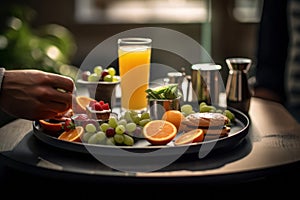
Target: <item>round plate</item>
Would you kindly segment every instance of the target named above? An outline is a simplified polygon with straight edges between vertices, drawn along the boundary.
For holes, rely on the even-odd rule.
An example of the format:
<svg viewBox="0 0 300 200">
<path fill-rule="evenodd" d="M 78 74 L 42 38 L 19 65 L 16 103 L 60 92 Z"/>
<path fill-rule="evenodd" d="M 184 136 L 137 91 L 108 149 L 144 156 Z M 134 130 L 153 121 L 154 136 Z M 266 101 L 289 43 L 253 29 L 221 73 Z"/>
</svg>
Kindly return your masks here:
<svg viewBox="0 0 300 200">
<path fill-rule="evenodd" d="M 247 134 L 250 123 L 248 116 L 241 112 L 237 110 L 232 108 L 227 108 L 232 112 L 233 112 L 236 118 L 236 121 L 233 126 L 232 126 L 228 136 L 216 139 L 206 140 L 202 142 L 184 145 L 176 146 L 172 143 L 176 138 L 167 145 L 155 146 L 142 139 L 137 141 L 133 146 L 118 146 L 91 144 L 75 142 L 71 142 L 60 140 L 55 136 L 45 133 L 41 127 L 38 121 L 33 121 L 33 132 L 36 137 L 40 140 L 50 145 L 58 148 L 76 152 L 87 153 L 91 153 L 100 154 L 106 156 L 126 156 L 127 153 L 132 156 L 132 153 L 151 153 L 156 152 L 156 155 L 163 156 L 178 155 L 200 153 L 206 154 L 209 152 L 222 149 L 231 149 L 240 143 L 244 139 Z"/>
</svg>

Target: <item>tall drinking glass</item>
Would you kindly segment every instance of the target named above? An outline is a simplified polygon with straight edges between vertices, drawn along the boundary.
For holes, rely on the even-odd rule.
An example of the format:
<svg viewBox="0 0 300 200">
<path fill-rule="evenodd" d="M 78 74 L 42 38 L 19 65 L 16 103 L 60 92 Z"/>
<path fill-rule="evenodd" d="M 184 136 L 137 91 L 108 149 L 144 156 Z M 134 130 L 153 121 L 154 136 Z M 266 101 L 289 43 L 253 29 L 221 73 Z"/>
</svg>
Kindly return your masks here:
<svg viewBox="0 0 300 200">
<path fill-rule="evenodd" d="M 151 50 L 152 40 L 149 38 L 119 38 L 118 41 L 119 69 L 121 80 L 120 84 L 121 90 L 121 104 L 122 110 L 129 110 L 142 111 L 147 109 L 147 94 L 144 90 L 148 89 L 149 84 L 150 68 Z"/>
</svg>

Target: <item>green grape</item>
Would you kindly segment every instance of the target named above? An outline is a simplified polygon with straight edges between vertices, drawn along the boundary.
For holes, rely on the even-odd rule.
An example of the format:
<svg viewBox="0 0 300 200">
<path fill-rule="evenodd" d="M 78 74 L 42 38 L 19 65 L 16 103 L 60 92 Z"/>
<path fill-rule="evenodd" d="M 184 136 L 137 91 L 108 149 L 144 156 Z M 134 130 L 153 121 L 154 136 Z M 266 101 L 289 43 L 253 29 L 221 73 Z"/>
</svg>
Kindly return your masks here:
<svg viewBox="0 0 300 200">
<path fill-rule="evenodd" d="M 200 112 L 215 112 L 216 108 L 213 106 L 207 105 L 202 106 L 200 108 Z"/>
<path fill-rule="evenodd" d="M 223 111 L 220 109 L 218 109 L 214 112 L 223 114 Z"/>
<path fill-rule="evenodd" d="M 101 76 L 103 70 L 102 66 L 95 66 L 93 70 L 95 74 L 98 74 L 96 75 Z"/>
<path fill-rule="evenodd" d="M 119 81 L 119 78 L 117 76 L 113 76 L 113 82 L 115 82 Z"/>
<path fill-rule="evenodd" d="M 131 122 L 130 122 L 128 123 L 127 123 L 125 127 L 127 132 L 132 132 L 136 130 L 137 125 L 135 123 Z"/>
<path fill-rule="evenodd" d="M 150 113 L 148 112 L 144 112 L 142 113 L 140 118 L 142 119 L 140 120 L 146 119 L 150 119 Z"/>
<path fill-rule="evenodd" d="M 86 132 L 95 133 L 97 129 L 95 125 L 91 123 L 89 123 L 85 126 L 85 130 Z"/>
<path fill-rule="evenodd" d="M 116 73 L 116 70 L 112 67 L 110 67 L 107 69 L 109 74 L 113 77 Z"/>
<path fill-rule="evenodd" d="M 105 142 L 106 137 L 105 133 L 101 131 L 98 132 L 94 134 L 88 139 L 88 143 L 91 144 L 101 144 L 104 140 Z"/>
<path fill-rule="evenodd" d="M 132 118 L 133 122 L 137 124 L 139 124 L 139 123 L 141 120 L 140 116 L 139 116 L 136 114 L 137 115 L 133 115 Z"/>
<path fill-rule="evenodd" d="M 95 133 L 85 132 L 82 137 L 82 141 L 84 142 L 88 142 L 89 138 Z"/>
<path fill-rule="evenodd" d="M 125 126 L 123 125 L 117 125 L 117 127 L 115 129 L 116 134 L 123 134 L 126 130 Z"/>
<path fill-rule="evenodd" d="M 115 141 L 114 137 L 108 137 L 106 140 L 106 144 L 109 145 L 115 145 L 116 142 Z"/>
<path fill-rule="evenodd" d="M 113 81 L 113 77 L 112 76 L 108 74 L 109 75 L 104 76 L 103 80 L 107 82 L 112 82 Z"/>
<path fill-rule="evenodd" d="M 144 120 L 140 120 L 138 124 L 139 125 L 143 127 L 144 126 L 149 122 L 150 122 L 150 119 L 142 119 Z"/>
<path fill-rule="evenodd" d="M 118 144 L 122 144 L 124 141 L 124 135 L 126 134 L 115 134 L 113 137 L 116 143 Z"/>
<path fill-rule="evenodd" d="M 100 127 L 103 132 L 107 132 L 105 131 L 110 127 L 108 123 L 105 122 L 101 124 Z"/>
<path fill-rule="evenodd" d="M 100 76 L 95 73 L 92 73 L 92 74 L 88 76 L 88 81 L 91 82 L 98 82 L 100 78 Z"/>
<path fill-rule="evenodd" d="M 110 116 L 108 123 L 110 127 L 115 128 L 117 127 L 118 123 L 118 122 L 117 118 L 112 116 L 111 118 Z"/>
<path fill-rule="evenodd" d="M 194 111 L 192 106 L 189 104 L 186 104 L 182 105 L 180 109 L 182 110 L 180 111 L 186 113 L 186 115 L 190 114 Z"/>
<path fill-rule="evenodd" d="M 132 122 L 133 121 L 131 115 L 130 111 L 125 111 L 124 116 L 123 114 L 124 119 L 128 122 Z"/>
<path fill-rule="evenodd" d="M 133 111 L 135 110 L 130 110 L 129 112 L 131 116 L 132 117 L 139 114 L 137 113 L 139 112 Z"/>
<path fill-rule="evenodd" d="M 206 102 L 202 102 L 199 104 L 199 108 L 200 110 L 202 106 L 206 106 L 207 105 Z"/>
<path fill-rule="evenodd" d="M 235 115 L 229 110 L 225 109 L 227 110 L 224 110 L 223 114 L 231 120 L 229 121 L 233 121 L 235 119 Z"/>
<path fill-rule="evenodd" d="M 134 140 L 131 136 L 124 134 L 124 139 L 123 143 L 128 146 L 130 146 L 134 145 Z"/>
<path fill-rule="evenodd" d="M 126 119 L 121 119 L 118 121 L 118 125 L 121 125 L 126 126 L 127 122 Z"/>
</svg>

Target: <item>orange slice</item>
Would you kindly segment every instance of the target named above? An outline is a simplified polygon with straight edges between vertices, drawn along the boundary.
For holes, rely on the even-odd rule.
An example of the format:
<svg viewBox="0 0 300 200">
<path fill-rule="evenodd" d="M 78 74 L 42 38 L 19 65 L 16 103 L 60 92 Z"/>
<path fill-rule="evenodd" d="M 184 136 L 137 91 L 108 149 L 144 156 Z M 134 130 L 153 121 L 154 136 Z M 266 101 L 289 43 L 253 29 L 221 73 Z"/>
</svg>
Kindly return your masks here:
<svg viewBox="0 0 300 200">
<path fill-rule="evenodd" d="M 88 106 L 90 102 L 95 100 L 95 99 L 85 96 L 76 96 L 75 99 L 75 101 L 73 101 L 74 107 L 74 112 L 78 114 L 81 113 L 86 113 L 86 106 Z"/>
<path fill-rule="evenodd" d="M 194 129 L 185 133 L 184 133 L 177 138 L 174 142 L 175 145 L 180 145 L 194 143 L 198 142 L 202 142 L 204 139 L 204 131 L 201 129 Z"/>
<path fill-rule="evenodd" d="M 181 123 L 181 122 L 185 117 L 180 111 L 176 110 L 169 110 L 165 112 L 162 117 L 162 120 L 164 120 L 168 121 L 172 123 L 176 126 L 177 130 L 179 130 Z"/>
<path fill-rule="evenodd" d="M 44 131 L 49 132 L 57 132 L 62 131 L 62 129 L 63 123 L 61 122 L 53 122 L 53 123 L 46 120 L 39 120 L 39 122 L 41 126 L 44 130 Z"/>
<path fill-rule="evenodd" d="M 165 120 L 152 120 L 145 125 L 143 129 L 143 134 L 146 140 L 152 144 L 153 145 L 165 145 L 169 143 L 170 141 L 174 139 L 177 133 L 177 129 L 175 125 Z"/>
<path fill-rule="evenodd" d="M 81 126 L 76 126 L 76 128 L 74 129 L 68 130 L 70 131 L 65 131 L 59 135 L 58 139 L 59 139 L 72 142 L 81 142 L 81 136 L 82 136 L 84 132 L 84 128 Z"/>
</svg>

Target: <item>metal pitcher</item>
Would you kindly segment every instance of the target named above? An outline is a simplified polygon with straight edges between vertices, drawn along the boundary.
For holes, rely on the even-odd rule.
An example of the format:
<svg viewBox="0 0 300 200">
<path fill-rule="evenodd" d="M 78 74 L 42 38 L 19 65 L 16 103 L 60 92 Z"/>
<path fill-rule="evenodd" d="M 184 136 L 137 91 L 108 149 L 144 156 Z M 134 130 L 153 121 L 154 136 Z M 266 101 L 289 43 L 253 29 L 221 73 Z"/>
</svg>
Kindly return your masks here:
<svg viewBox="0 0 300 200">
<path fill-rule="evenodd" d="M 248 58 L 228 58 L 225 60 L 229 70 L 229 75 L 227 81 L 226 87 L 227 101 L 227 105 L 242 111 L 242 112 L 247 113 L 249 109 L 250 105 L 250 101 L 251 95 L 248 83 L 247 73 L 252 63 L 252 60 Z"/>
</svg>

